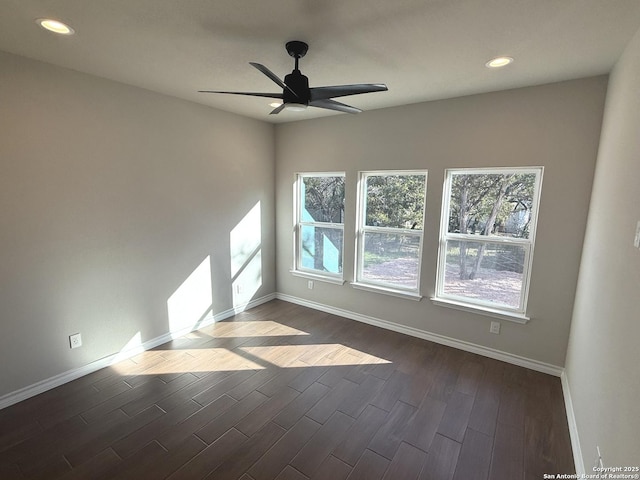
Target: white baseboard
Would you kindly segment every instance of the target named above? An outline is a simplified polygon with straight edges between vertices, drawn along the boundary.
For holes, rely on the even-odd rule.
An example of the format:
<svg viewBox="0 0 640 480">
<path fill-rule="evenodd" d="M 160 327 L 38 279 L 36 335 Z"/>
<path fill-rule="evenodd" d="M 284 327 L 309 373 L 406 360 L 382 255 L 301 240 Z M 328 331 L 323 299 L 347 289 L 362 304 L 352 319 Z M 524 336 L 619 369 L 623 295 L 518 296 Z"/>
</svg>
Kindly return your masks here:
<svg viewBox="0 0 640 480">
<path fill-rule="evenodd" d="M 516 355 L 487 347 L 445 336 L 406 326 L 385 320 L 334 307 L 285 294 L 277 293 L 275 298 L 325 312 L 400 333 L 423 339 L 505 362 L 555 376 L 560 377 L 564 371 L 562 367 Z"/>
<path fill-rule="evenodd" d="M 81 367 L 70 370 L 7 394 L 0 397 L 0 410 L 39 394 L 47 391 L 125 359 L 161 345 L 181 336 L 214 323 L 231 317 L 243 311 L 260 305 L 276 298 L 277 294 L 273 293 L 216 314 L 208 314 L 192 328 L 188 328 L 178 331 L 169 332 L 158 337 L 154 338 L 134 347 L 97 360 Z"/>
<path fill-rule="evenodd" d="M 570 436 L 576 472 L 579 478 L 585 475 L 586 471 L 582 454 L 575 415 L 567 376 L 565 371 L 561 376 L 561 381 Z"/>
</svg>

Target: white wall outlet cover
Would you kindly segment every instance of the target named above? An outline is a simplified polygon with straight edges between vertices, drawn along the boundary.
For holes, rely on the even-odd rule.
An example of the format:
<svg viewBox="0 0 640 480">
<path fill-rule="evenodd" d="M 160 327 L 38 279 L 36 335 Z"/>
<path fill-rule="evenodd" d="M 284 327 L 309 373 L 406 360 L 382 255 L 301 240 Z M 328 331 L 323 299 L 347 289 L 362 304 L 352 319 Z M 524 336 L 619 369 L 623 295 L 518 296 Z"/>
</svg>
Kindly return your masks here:
<svg viewBox="0 0 640 480">
<path fill-rule="evenodd" d="M 308 283 L 308 289 L 313 289 L 314 287 L 314 282 L 311 280 L 309 280 Z"/>
<path fill-rule="evenodd" d="M 490 327 L 490 333 L 497 334 L 501 333 L 500 332 L 500 326 L 501 326 L 500 322 L 494 321 L 492 321 Z"/>
<path fill-rule="evenodd" d="M 77 348 L 82 346 L 82 341 L 80 332 L 69 336 L 69 341 L 71 350 L 72 349 Z"/>
<path fill-rule="evenodd" d="M 634 241 L 634 245 L 636 248 L 640 248 L 640 221 L 637 222 L 637 223 Z"/>
</svg>

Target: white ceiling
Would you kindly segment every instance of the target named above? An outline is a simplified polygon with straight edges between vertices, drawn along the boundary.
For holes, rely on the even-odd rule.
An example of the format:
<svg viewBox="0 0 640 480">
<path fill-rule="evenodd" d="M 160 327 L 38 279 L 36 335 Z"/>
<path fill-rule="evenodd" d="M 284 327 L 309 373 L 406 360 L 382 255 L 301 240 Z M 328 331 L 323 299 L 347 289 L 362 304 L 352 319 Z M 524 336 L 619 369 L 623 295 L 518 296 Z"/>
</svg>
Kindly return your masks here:
<svg viewBox="0 0 640 480">
<path fill-rule="evenodd" d="M 309 53 L 300 62 L 301 71 L 309 77 L 311 86 L 359 83 L 386 83 L 390 91 L 343 98 L 343 102 L 367 110 L 608 73 L 628 41 L 640 26 L 640 0 L 55 0 L 0 0 L 0 50 L 2 50 L 267 121 L 280 122 L 339 114 L 314 108 L 301 113 L 287 112 L 269 116 L 269 99 L 196 93 L 201 89 L 281 92 L 277 86 L 247 63 L 253 61 L 264 64 L 282 78 L 293 69 L 293 62 L 284 49 L 285 41 L 300 40 L 310 43 Z M 69 23 L 77 33 L 65 38 L 43 31 L 34 21 L 45 16 Z M 505 69 L 489 70 L 483 64 L 496 55 L 511 55 L 516 61 Z"/>
</svg>

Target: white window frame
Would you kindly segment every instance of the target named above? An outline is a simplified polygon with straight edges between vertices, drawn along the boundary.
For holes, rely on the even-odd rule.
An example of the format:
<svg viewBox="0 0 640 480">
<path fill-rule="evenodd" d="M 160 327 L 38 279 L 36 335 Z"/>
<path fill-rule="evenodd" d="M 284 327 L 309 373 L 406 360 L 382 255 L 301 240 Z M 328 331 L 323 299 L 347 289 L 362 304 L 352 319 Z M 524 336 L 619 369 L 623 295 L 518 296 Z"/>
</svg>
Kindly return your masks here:
<svg viewBox="0 0 640 480">
<path fill-rule="evenodd" d="M 350 284 L 355 288 L 376 292 L 419 301 L 422 297 L 420 292 L 421 284 L 422 257 L 426 214 L 427 182 L 428 170 L 382 170 L 380 171 L 359 171 L 357 203 L 356 239 L 355 258 L 355 280 Z M 390 227 L 366 226 L 367 184 L 367 178 L 371 176 L 401 176 L 403 175 L 425 175 L 425 198 L 422 207 L 423 216 L 422 229 L 418 231 L 410 229 Z M 417 288 L 408 288 L 383 282 L 378 282 L 363 278 L 364 250 L 364 238 L 366 233 L 378 233 L 400 235 L 407 235 L 419 237 L 417 283 Z"/>
<path fill-rule="evenodd" d="M 534 248 L 544 167 L 539 167 L 463 168 L 449 169 L 445 170 L 440 230 L 440 234 L 435 296 L 431 300 L 436 304 L 478 313 L 526 324 L 530 317 L 526 315 Z M 453 233 L 448 233 L 450 201 L 452 181 L 454 174 L 532 174 L 536 175 L 532 204 L 532 216 L 529 229 L 529 238 L 519 238 Z M 519 308 L 513 308 L 478 299 L 453 295 L 444 293 L 444 289 L 447 248 L 447 241 L 468 241 L 478 243 L 494 244 L 499 243 L 524 247 L 525 255 Z"/>
<path fill-rule="evenodd" d="M 296 179 L 294 183 L 294 257 L 293 262 L 294 268 L 289 272 L 293 275 L 315 280 L 338 284 L 343 284 L 344 260 L 344 223 L 318 222 L 302 221 L 302 210 L 303 200 L 301 195 L 303 183 L 305 178 L 323 177 L 342 177 L 345 181 L 346 188 L 346 176 L 345 172 L 302 172 L 296 174 Z M 313 269 L 305 268 L 302 264 L 302 228 L 307 226 L 314 227 L 334 229 L 342 231 L 342 249 L 343 255 L 341 268 L 341 273 L 337 274 Z"/>
</svg>

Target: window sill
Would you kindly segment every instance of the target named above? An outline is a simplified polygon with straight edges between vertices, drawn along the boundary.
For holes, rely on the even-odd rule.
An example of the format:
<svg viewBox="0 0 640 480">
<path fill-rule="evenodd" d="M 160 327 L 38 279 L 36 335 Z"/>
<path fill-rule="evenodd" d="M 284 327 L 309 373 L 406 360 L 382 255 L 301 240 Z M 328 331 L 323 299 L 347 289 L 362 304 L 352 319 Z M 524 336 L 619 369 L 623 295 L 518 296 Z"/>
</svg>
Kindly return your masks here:
<svg viewBox="0 0 640 480">
<path fill-rule="evenodd" d="M 401 298 L 408 299 L 416 301 L 420 301 L 422 297 L 419 293 L 379 286 L 375 285 L 367 284 L 356 282 L 352 282 L 351 285 L 354 288 L 372 292 L 385 294 L 395 296 Z"/>
<path fill-rule="evenodd" d="M 523 314 L 495 309 L 448 299 L 432 297 L 431 300 L 435 305 L 483 315 L 492 317 L 521 324 L 526 324 L 531 318 Z"/>
<path fill-rule="evenodd" d="M 332 277 L 313 273 L 296 270 L 290 270 L 291 274 L 298 277 L 325 282 L 333 284 L 342 285 L 346 282 L 342 277 Z"/>
</svg>

